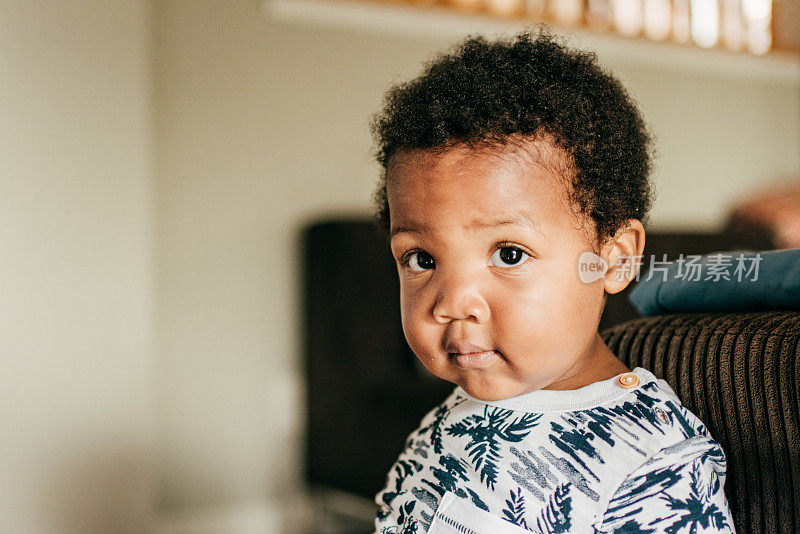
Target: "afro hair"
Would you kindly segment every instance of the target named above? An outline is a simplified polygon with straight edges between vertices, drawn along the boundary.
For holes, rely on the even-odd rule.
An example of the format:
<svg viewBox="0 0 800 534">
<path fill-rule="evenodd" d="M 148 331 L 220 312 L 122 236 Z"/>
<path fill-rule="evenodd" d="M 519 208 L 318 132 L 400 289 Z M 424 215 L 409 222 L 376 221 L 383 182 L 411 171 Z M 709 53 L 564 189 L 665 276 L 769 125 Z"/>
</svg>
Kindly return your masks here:
<svg viewBox="0 0 800 534">
<path fill-rule="evenodd" d="M 382 111 L 372 118 L 371 129 L 378 147 L 376 157 L 383 168 L 375 195 L 377 223 L 382 230 L 388 231 L 387 173 L 392 156 L 404 149 L 445 149 L 459 145 L 482 148 L 502 146 L 513 136 L 534 139 L 551 138 L 567 155 L 572 184 L 570 198 L 580 211 L 594 221 L 598 244 L 612 236 L 631 218 L 645 222 L 652 200 L 652 188 L 649 178 L 652 164 L 651 139 L 637 106 L 620 82 L 600 66 L 594 53 L 569 49 L 554 37 L 545 25 L 534 30 L 527 29 L 513 38 L 490 41 L 483 37 L 469 37 L 427 64 L 422 74 L 410 81 L 393 86 L 386 94 Z"/>
</svg>

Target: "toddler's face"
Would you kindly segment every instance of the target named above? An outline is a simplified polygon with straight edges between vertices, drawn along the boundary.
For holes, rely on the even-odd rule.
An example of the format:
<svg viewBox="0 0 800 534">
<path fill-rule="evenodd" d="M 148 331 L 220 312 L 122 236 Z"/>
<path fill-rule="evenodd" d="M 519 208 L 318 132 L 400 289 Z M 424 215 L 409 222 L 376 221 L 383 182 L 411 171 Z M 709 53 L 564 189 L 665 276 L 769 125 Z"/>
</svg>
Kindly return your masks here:
<svg viewBox="0 0 800 534">
<path fill-rule="evenodd" d="M 508 152 L 505 158 L 457 147 L 440 154 L 419 150 L 396 154 L 389 168 L 387 184 L 393 255 L 398 260 L 402 323 L 408 343 L 423 365 L 434 375 L 457 384 L 473 396 L 485 400 L 497 400 L 541 389 L 572 389 L 594 382 L 592 365 L 608 352 L 597 332 L 604 297 L 604 282 L 582 283 L 578 276 L 578 259 L 582 252 L 591 251 L 594 229 L 569 204 L 565 181 L 546 168 Z M 551 145 L 540 144 L 543 153 L 555 153 Z"/>
</svg>

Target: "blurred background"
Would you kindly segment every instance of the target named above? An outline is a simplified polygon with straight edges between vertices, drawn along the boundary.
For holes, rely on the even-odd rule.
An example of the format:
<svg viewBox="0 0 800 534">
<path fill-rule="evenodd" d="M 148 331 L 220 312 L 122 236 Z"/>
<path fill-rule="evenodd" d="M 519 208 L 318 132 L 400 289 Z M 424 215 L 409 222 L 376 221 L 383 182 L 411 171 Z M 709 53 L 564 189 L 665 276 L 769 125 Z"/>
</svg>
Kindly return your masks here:
<svg viewBox="0 0 800 534">
<path fill-rule="evenodd" d="M 511 33 L 537 20 L 547 20 L 575 46 L 592 49 L 628 85 L 657 138 L 656 200 L 651 229 L 663 232 L 719 232 L 730 224 L 733 215 L 768 227 L 775 246 L 795 246 L 800 174 L 800 72 L 798 0 L 767 2 L 688 1 L 552 2 L 477 1 L 433 2 L 318 0 L 163 0 L 65 1 L 3 0 L 0 4 L 0 340 L 3 368 L 0 381 L 0 531 L 20 533 L 159 532 L 357 532 L 372 513 L 369 484 L 328 483 L 308 455 L 309 370 L 309 228 L 327 221 L 367 221 L 378 170 L 367 125 L 390 84 L 413 76 L 433 54 L 469 33 Z M 330 245 L 315 261 L 318 268 L 341 259 L 342 249 Z M 358 459 L 383 473 L 390 467 L 367 455 Z"/>
</svg>

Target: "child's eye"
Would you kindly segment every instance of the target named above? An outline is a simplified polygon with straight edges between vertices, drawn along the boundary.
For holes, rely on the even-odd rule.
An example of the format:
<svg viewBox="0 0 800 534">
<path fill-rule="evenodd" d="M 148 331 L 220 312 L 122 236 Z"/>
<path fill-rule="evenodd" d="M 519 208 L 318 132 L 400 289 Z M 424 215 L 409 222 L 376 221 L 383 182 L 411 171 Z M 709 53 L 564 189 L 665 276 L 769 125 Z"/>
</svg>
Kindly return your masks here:
<svg viewBox="0 0 800 534">
<path fill-rule="evenodd" d="M 435 268 L 435 262 L 432 256 L 426 252 L 422 251 L 418 251 L 412 253 L 406 257 L 406 261 L 411 270 L 419 272 L 429 269 Z"/>
<path fill-rule="evenodd" d="M 519 265 L 525 262 L 530 256 L 530 255 L 518 247 L 510 246 L 505 246 L 495 250 L 491 258 L 492 263 L 496 266 L 501 267 L 510 267 Z"/>
</svg>

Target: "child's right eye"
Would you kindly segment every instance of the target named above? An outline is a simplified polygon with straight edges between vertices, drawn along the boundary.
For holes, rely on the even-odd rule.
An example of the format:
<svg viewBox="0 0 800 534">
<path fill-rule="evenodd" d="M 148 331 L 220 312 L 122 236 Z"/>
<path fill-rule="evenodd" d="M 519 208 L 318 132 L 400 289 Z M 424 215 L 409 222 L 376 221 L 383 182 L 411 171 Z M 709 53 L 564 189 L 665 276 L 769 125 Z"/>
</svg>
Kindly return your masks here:
<svg viewBox="0 0 800 534">
<path fill-rule="evenodd" d="M 432 256 L 426 252 L 422 251 L 418 251 L 410 254 L 406 257 L 407 264 L 412 271 L 420 272 L 429 269 L 435 268 L 435 262 Z"/>
</svg>

